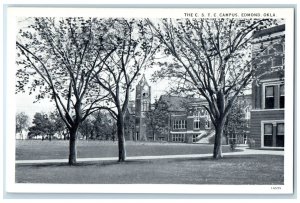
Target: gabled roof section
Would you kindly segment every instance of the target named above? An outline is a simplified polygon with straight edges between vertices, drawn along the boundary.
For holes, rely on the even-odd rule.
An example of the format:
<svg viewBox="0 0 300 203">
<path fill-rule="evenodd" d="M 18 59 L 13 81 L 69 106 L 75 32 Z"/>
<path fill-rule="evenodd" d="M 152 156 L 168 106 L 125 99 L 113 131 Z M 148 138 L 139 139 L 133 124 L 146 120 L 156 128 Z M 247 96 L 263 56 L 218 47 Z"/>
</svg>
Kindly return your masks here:
<svg viewBox="0 0 300 203">
<path fill-rule="evenodd" d="M 190 103 L 193 103 L 199 100 L 200 99 L 190 98 L 183 97 L 177 96 L 165 95 L 161 95 L 160 99 L 158 100 L 165 102 L 168 106 L 168 110 L 171 111 L 176 112 L 181 111 L 185 111 L 188 109 L 186 109 Z"/>
<path fill-rule="evenodd" d="M 162 95 L 159 100 L 165 102 L 168 106 L 168 110 L 174 112 L 183 112 L 188 110 L 186 109 L 195 106 L 197 107 L 203 105 L 208 105 L 206 100 L 205 99 L 197 98 L 189 98 L 177 96 L 166 95 Z M 242 95 L 238 96 L 237 100 L 250 101 L 251 103 L 251 94 L 245 94 L 247 95 Z"/>
</svg>

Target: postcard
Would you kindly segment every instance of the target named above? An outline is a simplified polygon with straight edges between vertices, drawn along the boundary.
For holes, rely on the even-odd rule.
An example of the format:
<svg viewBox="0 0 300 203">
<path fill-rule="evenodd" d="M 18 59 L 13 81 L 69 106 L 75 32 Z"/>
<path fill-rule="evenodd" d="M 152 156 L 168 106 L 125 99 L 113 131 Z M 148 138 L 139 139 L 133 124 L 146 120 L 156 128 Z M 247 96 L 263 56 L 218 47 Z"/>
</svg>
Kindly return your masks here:
<svg viewBox="0 0 300 203">
<path fill-rule="evenodd" d="M 136 193 L 177 194 L 293 194 L 294 173 L 294 108 L 294 8 L 85 8 L 15 7 L 7 7 L 6 57 L 8 62 L 5 68 L 5 134 L 5 188 L 8 193 Z"/>
</svg>

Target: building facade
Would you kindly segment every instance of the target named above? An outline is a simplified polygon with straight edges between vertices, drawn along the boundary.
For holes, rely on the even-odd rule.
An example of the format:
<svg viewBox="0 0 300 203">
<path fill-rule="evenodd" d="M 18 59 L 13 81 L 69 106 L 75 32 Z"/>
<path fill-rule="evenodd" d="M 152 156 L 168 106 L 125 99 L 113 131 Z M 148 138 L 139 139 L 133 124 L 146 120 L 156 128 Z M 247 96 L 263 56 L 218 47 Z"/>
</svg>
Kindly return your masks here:
<svg viewBox="0 0 300 203">
<path fill-rule="evenodd" d="M 127 112 L 125 118 L 125 128 L 126 140 L 145 141 L 163 141 L 172 142 L 195 143 L 213 143 L 215 131 L 208 113 L 203 106 L 208 106 L 206 100 L 197 98 L 190 98 L 166 95 L 162 95 L 157 102 L 161 104 L 165 104 L 167 107 L 164 117 L 165 119 L 161 120 L 165 129 L 163 132 L 153 132 L 146 119 L 147 113 L 155 107 L 151 103 L 151 89 L 144 75 L 136 87 L 135 101 L 129 101 Z M 237 131 L 234 133 L 230 132 L 230 136 L 224 137 L 223 143 L 228 143 L 229 139 L 234 141 L 235 143 L 244 144 L 249 136 L 249 130 L 251 102 L 251 95 L 247 95 L 238 97 L 237 102 L 242 109 L 246 122 L 248 125 L 243 130 Z"/>
<path fill-rule="evenodd" d="M 232 142 L 240 144 L 249 144 L 255 148 L 284 148 L 284 105 L 285 101 L 284 78 L 284 55 L 285 25 L 281 25 L 255 32 L 253 36 L 252 46 L 253 68 L 257 68 L 255 79 L 252 84 L 252 94 L 238 97 L 237 104 L 244 114 L 243 122 L 245 126 L 237 130 L 233 126 L 231 131 L 225 131 L 226 138 L 223 139 L 223 143 L 228 143 Z M 147 112 L 151 110 L 151 88 L 144 75 L 136 86 L 135 101 L 129 102 L 128 108 L 126 116 L 125 132 L 127 140 L 156 140 L 172 142 L 199 143 L 213 143 L 214 133 L 214 129 L 210 117 L 204 107 L 208 105 L 206 101 L 201 99 L 189 98 L 175 96 L 163 95 L 159 98 L 159 102 L 167 103 L 168 109 L 166 113 L 168 119 L 164 120 L 167 131 L 153 135 L 149 126 L 146 121 Z"/>
<path fill-rule="evenodd" d="M 284 148 L 284 103 L 285 98 L 284 81 L 284 53 L 285 25 L 282 25 L 259 31 L 254 34 L 253 48 L 252 55 L 261 61 L 260 66 L 261 71 L 257 73 L 257 77 L 252 84 L 252 101 L 253 107 L 251 111 L 250 134 L 253 143 L 252 144 L 254 148 Z M 263 53 L 256 53 L 263 48 Z"/>
</svg>

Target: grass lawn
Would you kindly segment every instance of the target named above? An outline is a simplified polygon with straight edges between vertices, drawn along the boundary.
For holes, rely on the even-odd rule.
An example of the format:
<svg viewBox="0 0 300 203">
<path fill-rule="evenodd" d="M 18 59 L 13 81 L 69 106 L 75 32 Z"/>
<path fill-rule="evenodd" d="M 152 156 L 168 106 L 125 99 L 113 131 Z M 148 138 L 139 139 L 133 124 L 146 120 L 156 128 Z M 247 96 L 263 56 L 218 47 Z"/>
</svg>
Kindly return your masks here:
<svg viewBox="0 0 300 203">
<path fill-rule="evenodd" d="M 23 183 L 71 183 L 75 184 L 79 183 L 116 184 L 129 184 L 133 183 L 158 184 L 284 184 L 283 168 L 283 156 L 265 155 L 244 155 L 242 156 L 229 156 L 219 160 L 214 160 L 210 158 L 151 160 L 143 160 L 127 161 L 123 163 L 112 161 L 88 163 L 81 163 L 76 166 L 69 166 L 66 164 L 46 164 L 24 165 L 16 165 L 16 182 Z"/>
<path fill-rule="evenodd" d="M 173 143 L 137 142 L 127 141 L 126 146 L 127 156 L 143 156 L 160 155 L 193 154 L 211 154 L 213 151 L 213 145 L 193 144 L 177 143 Z M 68 141 L 58 140 L 49 141 L 47 140 L 42 141 L 40 140 L 16 140 L 16 160 L 32 160 L 55 159 L 68 159 Z M 89 158 L 112 157 L 118 157 L 118 151 L 117 142 L 95 141 L 89 141 L 81 140 L 77 142 L 77 146 L 78 158 Z M 223 146 L 223 152 L 230 152 L 229 146 Z"/>
</svg>

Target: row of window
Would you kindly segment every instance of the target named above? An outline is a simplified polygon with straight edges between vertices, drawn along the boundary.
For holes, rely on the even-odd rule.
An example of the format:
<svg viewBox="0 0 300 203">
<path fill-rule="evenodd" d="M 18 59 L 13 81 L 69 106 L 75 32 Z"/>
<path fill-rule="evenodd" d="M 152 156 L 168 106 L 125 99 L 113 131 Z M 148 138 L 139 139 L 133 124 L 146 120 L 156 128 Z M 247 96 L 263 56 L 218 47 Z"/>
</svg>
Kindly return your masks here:
<svg viewBox="0 0 300 203">
<path fill-rule="evenodd" d="M 247 134 L 245 133 L 231 133 L 230 135 L 229 133 L 228 142 L 229 143 L 243 144 L 247 144 Z"/>
<path fill-rule="evenodd" d="M 187 127 L 187 125 L 186 120 L 174 120 L 173 123 L 173 129 L 186 129 Z"/>
<path fill-rule="evenodd" d="M 197 117 L 201 117 L 209 115 L 208 114 L 208 113 L 206 109 L 202 107 L 196 107 L 193 113 L 193 116 Z"/>
<path fill-rule="evenodd" d="M 271 123 L 265 123 L 264 126 L 264 143 L 263 143 L 265 147 L 284 147 L 284 123 L 279 123 L 275 124 Z"/>
<path fill-rule="evenodd" d="M 285 97 L 284 84 L 279 84 L 281 85 L 273 85 L 265 86 L 265 99 L 264 97 L 265 103 L 265 109 L 273 109 L 277 107 L 277 106 L 280 108 L 284 108 L 284 101 Z M 278 94 L 275 94 L 275 89 L 279 89 L 279 93 L 276 99 L 275 96 Z M 278 101 L 278 105 L 274 102 Z"/>
<path fill-rule="evenodd" d="M 200 129 L 200 119 L 199 121 L 196 117 L 194 120 L 193 128 L 196 129 Z M 207 119 L 206 121 L 205 119 L 204 128 L 206 129 L 210 129 L 211 127 L 211 122 Z"/>
<path fill-rule="evenodd" d="M 185 140 L 185 134 L 172 134 L 172 141 L 175 142 L 184 142 Z"/>
<path fill-rule="evenodd" d="M 186 120 L 173 120 L 173 129 L 185 129 L 187 128 L 187 124 Z M 194 117 L 193 125 L 193 129 L 200 129 L 200 123 L 201 125 L 200 118 L 196 117 L 195 119 Z M 210 129 L 211 127 L 211 122 L 209 120 L 205 120 L 205 124 L 204 124 L 205 129 Z"/>
</svg>

